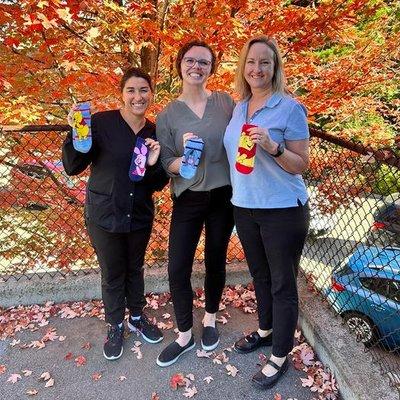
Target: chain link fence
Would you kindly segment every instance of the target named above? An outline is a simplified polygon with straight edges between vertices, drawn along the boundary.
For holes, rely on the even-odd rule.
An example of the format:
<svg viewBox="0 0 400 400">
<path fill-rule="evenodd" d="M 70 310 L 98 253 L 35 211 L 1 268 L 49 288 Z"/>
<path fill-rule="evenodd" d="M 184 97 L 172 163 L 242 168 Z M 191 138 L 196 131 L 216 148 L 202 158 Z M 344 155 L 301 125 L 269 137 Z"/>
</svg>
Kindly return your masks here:
<svg viewBox="0 0 400 400">
<path fill-rule="evenodd" d="M 301 268 L 310 288 L 322 296 L 361 342 L 400 391 L 400 157 L 393 151 L 374 152 L 353 143 L 347 143 L 337 138 L 329 138 L 312 129 L 311 152 L 311 166 L 305 177 L 310 193 L 311 220 L 309 237 L 304 251 Z M 0 280 L 41 277 L 45 275 L 59 276 L 98 273 L 97 263 L 84 226 L 83 209 L 87 172 L 78 177 L 68 177 L 64 172 L 61 161 L 61 145 L 69 126 L 39 126 L 35 127 L 3 127 L 0 139 Z M 165 266 L 167 258 L 168 236 L 171 208 L 169 189 L 155 194 L 157 212 L 152 235 L 146 257 L 147 267 Z M 244 255 L 238 238 L 234 230 L 229 247 L 228 262 L 243 261 Z M 202 238 L 196 254 L 197 261 L 203 261 L 204 242 Z"/>
</svg>

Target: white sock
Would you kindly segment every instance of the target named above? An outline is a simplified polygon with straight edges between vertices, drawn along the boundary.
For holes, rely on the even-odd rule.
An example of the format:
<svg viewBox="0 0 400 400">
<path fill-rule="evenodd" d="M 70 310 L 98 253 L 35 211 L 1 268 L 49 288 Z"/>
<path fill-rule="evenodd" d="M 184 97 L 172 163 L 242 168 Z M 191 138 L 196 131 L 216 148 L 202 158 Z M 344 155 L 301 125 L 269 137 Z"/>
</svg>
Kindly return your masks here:
<svg viewBox="0 0 400 400">
<path fill-rule="evenodd" d="M 215 328 L 216 322 L 216 313 L 210 314 L 212 313 L 205 312 L 205 314 L 203 318 L 203 326 L 206 327 L 210 326 L 211 327 Z"/>
<path fill-rule="evenodd" d="M 176 340 L 177 343 L 182 347 L 186 346 L 189 342 L 192 336 L 192 329 L 187 330 L 189 331 L 181 332 L 179 330 L 178 337 Z"/>
<path fill-rule="evenodd" d="M 271 334 L 272 333 L 272 329 L 267 330 L 263 330 L 259 329 L 257 331 L 260 336 L 260 337 L 264 338 Z"/>
</svg>

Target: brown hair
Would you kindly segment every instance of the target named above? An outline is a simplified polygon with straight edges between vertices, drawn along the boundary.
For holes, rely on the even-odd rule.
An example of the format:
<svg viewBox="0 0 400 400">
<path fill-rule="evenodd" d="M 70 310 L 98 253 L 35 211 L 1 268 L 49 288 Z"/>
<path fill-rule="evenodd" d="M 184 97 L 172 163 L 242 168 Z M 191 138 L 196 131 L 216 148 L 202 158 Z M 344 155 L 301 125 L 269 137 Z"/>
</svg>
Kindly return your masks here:
<svg viewBox="0 0 400 400">
<path fill-rule="evenodd" d="M 133 77 L 142 78 L 146 80 L 149 85 L 152 92 L 154 91 L 152 81 L 150 75 L 143 70 L 143 69 L 135 67 L 131 67 L 125 71 L 121 79 L 120 84 L 120 88 L 121 92 L 122 92 L 128 80 Z"/>
<path fill-rule="evenodd" d="M 179 77 L 182 79 L 181 64 L 182 61 L 186 53 L 193 47 L 203 47 L 210 51 L 212 59 L 211 60 L 211 70 L 210 74 L 214 73 L 216 69 L 216 57 L 214 52 L 210 46 L 206 43 L 203 41 L 197 40 L 193 40 L 185 44 L 179 49 L 175 63 L 176 69 Z"/>
<path fill-rule="evenodd" d="M 273 92 L 287 93 L 285 73 L 284 74 L 282 57 L 277 43 L 274 39 L 264 35 L 259 35 L 249 39 L 242 48 L 240 53 L 235 76 L 235 89 L 240 96 L 241 101 L 251 95 L 251 89 L 244 76 L 244 70 L 248 53 L 251 46 L 256 43 L 264 43 L 274 52 L 274 72 L 272 80 L 272 88 Z"/>
</svg>

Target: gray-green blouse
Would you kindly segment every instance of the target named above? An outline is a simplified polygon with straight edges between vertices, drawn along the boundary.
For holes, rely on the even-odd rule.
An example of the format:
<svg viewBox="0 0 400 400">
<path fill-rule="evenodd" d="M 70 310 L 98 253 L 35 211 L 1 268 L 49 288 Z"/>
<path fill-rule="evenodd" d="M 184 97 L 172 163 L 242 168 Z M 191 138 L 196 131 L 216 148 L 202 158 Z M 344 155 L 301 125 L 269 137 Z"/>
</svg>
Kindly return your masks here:
<svg viewBox="0 0 400 400">
<path fill-rule="evenodd" d="M 156 134 L 161 146 L 161 163 L 171 178 L 171 188 L 174 194 L 178 196 L 187 189 L 194 191 L 206 191 L 230 184 L 229 167 L 223 141 L 225 130 L 231 118 L 235 104 L 232 98 L 225 92 L 212 92 L 207 101 L 203 117 L 199 118 L 183 101 L 177 100 L 172 101 L 158 116 L 156 122 Z M 183 156 L 183 133 L 192 132 L 204 140 L 204 148 L 202 157 L 195 176 L 191 179 L 185 179 L 180 176 L 168 172 L 169 165 L 176 159 Z"/>
</svg>

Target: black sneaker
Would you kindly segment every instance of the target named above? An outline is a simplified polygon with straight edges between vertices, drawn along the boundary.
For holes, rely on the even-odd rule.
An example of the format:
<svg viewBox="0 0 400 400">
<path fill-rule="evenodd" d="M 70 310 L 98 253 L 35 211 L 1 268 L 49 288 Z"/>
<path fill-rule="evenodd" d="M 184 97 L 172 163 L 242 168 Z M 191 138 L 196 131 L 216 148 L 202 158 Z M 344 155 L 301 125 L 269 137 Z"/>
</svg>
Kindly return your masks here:
<svg viewBox="0 0 400 400">
<path fill-rule="evenodd" d="M 195 347 L 194 337 L 193 334 L 189 342 L 186 346 L 182 347 L 175 341 L 168 345 L 161 353 L 158 357 L 156 363 L 161 367 L 166 367 L 171 365 L 175 363 L 179 358 L 183 354 L 189 351 Z"/>
<path fill-rule="evenodd" d="M 107 338 L 103 348 L 103 354 L 106 359 L 111 360 L 115 360 L 121 357 L 123 350 L 123 344 L 124 324 L 120 327 L 117 325 L 109 325 L 108 330 Z"/>
<path fill-rule="evenodd" d="M 215 349 L 218 345 L 220 340 L 219 335 L 218 329 L 217 328 L 208 326 L 203 328 L 201 343 L 202 347 L 205 351 L 211 351 Z"/>
<path fill-rule="evenodd" d="M 156 325 L 151 322 L 147 316 L 143 313 L 140 319 L 134 320 L 130 317 L 128 321 L 128 326 L 131 332 L 139 332 L 146 341 L 150 343 L 157 343 L 163 340 L 163 335 L 160 329 Z"/>
</svg>

